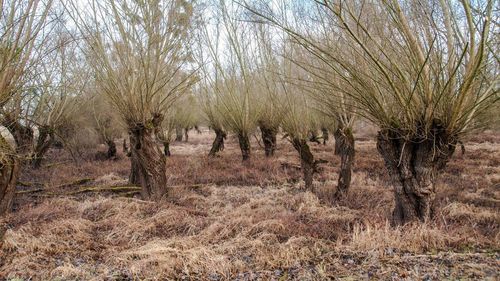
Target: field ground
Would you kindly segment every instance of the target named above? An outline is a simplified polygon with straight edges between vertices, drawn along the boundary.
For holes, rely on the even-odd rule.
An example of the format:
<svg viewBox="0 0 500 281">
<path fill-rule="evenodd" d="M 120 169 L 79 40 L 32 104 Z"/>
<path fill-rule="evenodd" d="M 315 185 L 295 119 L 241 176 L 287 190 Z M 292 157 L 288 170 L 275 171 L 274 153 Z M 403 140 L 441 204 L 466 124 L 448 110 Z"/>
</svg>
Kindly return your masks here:
<svg viewBox="0 0 500 281">
<path fill-rule="evenodd" d="M 230 137 L 220 157 L 213 159 L 206 158 L 213 136 L 207 131 L 201 134 L 191 132 L 189 142 L 175 142 L 171 148 L 173 156 L 168 159 L 168 184 L 171 188 L 169 199 L 158 204 L 137 199 L 133 189 L 106 191 L 101 188 L 127 185 L 129 159 L 121 153 L 117 161 L 93 161 L 93 150 L 76 164 L 65 151 L 53 149 L 43 167 L 37 171 L 27 170 L 23 172 L 14 211 L 5 221 L 5 240 L 0 246 L 0 280 L 292 280 L 359 279 L 408 280 L 477 279 L 496 280 L 500 279 L 500 134 L 492 132 L 477 135 L 467 141 L 465 155 L 458 149 L 438 182 L 437 210 L 433 222 L 393 229 L 388 222 L 393 203 L 391 187 L 373 138 L 365 137 L 358 140 L 352 188 L 348 197 L 339 203 L 329 200 L 336 187 L 339 159 L 334 155 L 332 140 L 327 146 L 312 144 L 314 156 L 328 161 L 314 180 L 319 192 L 319 196 L 303 191 L 297 154 L 286 140 L 280 140 L 276 157 L 266 160 L 258 143 L 253 139 L 253 159 L 247 164 L 242 164 L 235 139 Z"/>
</svg>

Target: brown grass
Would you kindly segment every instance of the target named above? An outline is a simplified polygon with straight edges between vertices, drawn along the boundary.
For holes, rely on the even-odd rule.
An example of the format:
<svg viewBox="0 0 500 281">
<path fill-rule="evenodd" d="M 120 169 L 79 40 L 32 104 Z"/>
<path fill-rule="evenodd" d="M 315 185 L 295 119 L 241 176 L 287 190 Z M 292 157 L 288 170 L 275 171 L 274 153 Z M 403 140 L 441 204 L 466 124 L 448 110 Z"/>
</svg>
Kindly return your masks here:
<svg viewBox="0 0 500 281">
<path fill-rule="evenodd" d="M 37 280 L 213 280 L 323 280 L 335 277 L 395 279 L 492 279 L 499 278 L 498 270 L 500 186 L 498 177 L 500 169 L 496 164 L 500 143 L 471 143 L 465 155 L 457 153 L 438 183 L 437 211 L 434 220 L 425 224 L 393 228 L 387 223 L 393 205 L 391 188 L 373 141 L 359 141 L 351 191 L 343 202 L 331 202 L 329 198 L 335 189 L 339 161 L 333 154 L 333 146 L 311 145 L 315 156 L 329 161 L 316 178 L 319 196 L 303 191 L 299 171 L 293 167 L 299 164 L 296 153 L 287 142 L 281 141 L 276 158 L 266 159 L 256 143 L 253 158 L 249 164 L 242 164 L 236 142 L 229 139 L 225 150 L 219 158 L 209 159 L 205 156 L 211 141 L 209 134 L 197 135 L 193 133 L 189 143 L 175 143 L 172 147 L 173 156 L 168 161 L 169 186 L 174 186 L 167 201 L 156 203 L 110 194 L 82 194 L 70 197 L 24 195 L 17 199 L 17 210 L 5 219 L 7 229 L 0 253 L 0 279 L 19 278 Z M 51 191 L 58 191 L 53 187 L 83 178 L 95 179 L 86 185 L 120 185 L 126 181 L 129 164 L 127 158 L 122 155 L 118 161 L 86 161 L 42 168 L 38 171 L 25 170 L 21 181 L 36 183 Z M 47 163 L 57 163 L 68 159 L 68 154 L 53 150 Z"/>
</svg>

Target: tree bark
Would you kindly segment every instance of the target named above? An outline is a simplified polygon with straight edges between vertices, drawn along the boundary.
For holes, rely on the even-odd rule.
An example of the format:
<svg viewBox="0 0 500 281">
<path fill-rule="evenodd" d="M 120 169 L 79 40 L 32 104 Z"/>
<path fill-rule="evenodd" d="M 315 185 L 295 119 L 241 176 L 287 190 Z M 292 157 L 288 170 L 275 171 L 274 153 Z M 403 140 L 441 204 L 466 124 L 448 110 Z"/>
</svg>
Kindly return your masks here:
<svg viewBox="0 0 500 281">
<path fill-rule="evenodd" d="M 251 149 L 250 142 L 248 134 L 244 133 L 238 133 L 238 137 L 240 149 L 242 154 L 242 160 L 244 161 L 248 161 L 250 158 L 251 153 Z"/>
<path fill-rule="evenodd" d="M 189 134 L 188 135 L 189 130 L 190 129 L 186 127 L 184 130 L 184 141 L 187 142 L 188 142 Z"/>
<path fill-rule="evenodd" d="M 350 186 L 351 180 L 352 166 L 354 162 L 355 156 L 355 141 L 352 132 L 351 128 L 347 127 L 338 127 L 334 134 L 335 142 L 335 154 L 340 155 L 341 159 L 341 165 L 339 175 L 337 190 L 334 196 L 335 199 L 339 199 L 344 198 L 347 194 Z"/>
<path fill-rule="evenodd" d="M 276 137 L 278 130 L 277 128 L 271 128 L 263 125 L 259 125 L 260 128 L 264 145 L 265 153 L 266 157 L 270 157 L 274 155 L 276 148 Z"/>
<path fill-rule="evenodd" d="M 328 129 L 324 128 L 321 129 L 322 133 L 323 145 L 326 145 L 327 141 L 328 143 L 329 137 L 329 133 Z"/>
<path fill-rule="evenodd" d="M 122 146 L 123 152 L 124 154 L 128 154 L 129 152 L 129 147 L 128 149 L 126 138 L 125 139 L 124 137 Z"/>
<path fill-rule="evenodd" d="M 181 127 L 177 127 L 175 128 L 176 134 L 175 142 L 176 141 L 182 141 L 183 137 L 183 131 Z"/>
<path fill-rule="evenodd" d="M 387 130 L 383 130 L 378 133 L 377 140 L 377 149 L 383 158 L 394 186 L 395 202 L 395 207 L 393 211 L 393 224 L 400 225 L 415 221 L 426 221 L 430 219 L 433 211 L 432 208 L 435 195 L 435 180 L 437 175 L 446 165 L 455 150 L 456 140 L 447 136 L 443 128 L 440 125 L 432 124 L 431 135 L 425 138 L 418 137 L 410 138 L 405 138 L 403 133 Z M 423 134 L 415 134 L 418 136 L 423 136 Z"/>
<path fill-rule="evenodd" d="M 313 176 L 316 170 L 316 166 L 313 155 L 311 152 L 306 140 L 299 139 L 295 137 L 292 141 L 292 144 L 299 154 L 301 162 L 301 168 L 303 172 L 303 177 L 305 184 L 305 188 L 314 192 L 313 180 Z"/>
<path fill-rule="evenodd" d="M 132 153 L 131 150 L 128 154 L 129 159 L 130 157 L 131 164 L 131 168 L 129 176 L 129 183 L 130 185 L 134 185 L 141 186 L 141 183 L 139 179 L 139 169 L 137 161 L 132 160 Z"/>
<path fill-rule="evenodd" d="M 16 152 L 22 156 L 29 156 L 33 148 L 34 136 L 33 129 L 27 126 L 22 125 L 19 121 L 12 117 L 8 114 L 5 114 L 1 124 L 6 127 L 13 137 L 16 144 Z"/>
<path fill-rule="evenodd" d="M 51 147 L 55 140 L 54 132 L 50 126 L 39 126 L 39 133 L 34 151 L 32 155 L 32 166 L 36 169 L 40 167 L 44 156 L 49 149 Z"/>
<path fill-rule="evenodd" d="M 164 150 L 164 155 L 168 157 L 171 156 L 170 147 L 170 142 L 165 141 L 163 142 Z"/>
<path fill-rule="evenodd" d="M 106 144 L 108 147 L 107 153 L 106 156 L 107 159 L 112 159 L 116 158 L 117 152 L 116 145 L 114 141 L 115 140 L 108 140 L 107 139 Z"/>
<path fill-rule="evenodd" d="M 165 156 L 158 147 L 155 142 L 152 126 L 146 126 L 142 124 L 138 124 L 131 128 L 130 127 L 131 161 L 131 173 L 129 179 L 130 182 L 134 184 L 139 184 L 142 188 L 141 195 L 146 199 L 159 200 L 167 193 L 167 189 L 166 185 L 167 181 L 166 176 L 166 160 Z"/>
<path fill-rule="evenodd" d="M 0 134 L 0 153 L 3 154 L 0 161 L 0 218 L 6 214 L 11 210 L 15 194 L 16 188 L 17 179 L 19 174 L 20 166 L 19 160 L 15 155 L 15 153 L 6 140 Z"/>
<path fill-rule="evenodd" d="M 211 149 L 209 153 L 209 156 L 212 157 L 216 156 L 217 153 L 224 150 L 224 141 L 227 135 L 225 131 L 222 129 L 218 128 L 214 128 L 214 129 L 216 136 L 213 142 Z"/>
<path fill-rule="evenodd" d="M 319 138 L 316 131 L 315 130 L 311 130 L 309 133 L 309 140 L 310 142 L 314 142 L 320 144 L 321 144 L 321 141 L 320 143 Z"/>
</svg>

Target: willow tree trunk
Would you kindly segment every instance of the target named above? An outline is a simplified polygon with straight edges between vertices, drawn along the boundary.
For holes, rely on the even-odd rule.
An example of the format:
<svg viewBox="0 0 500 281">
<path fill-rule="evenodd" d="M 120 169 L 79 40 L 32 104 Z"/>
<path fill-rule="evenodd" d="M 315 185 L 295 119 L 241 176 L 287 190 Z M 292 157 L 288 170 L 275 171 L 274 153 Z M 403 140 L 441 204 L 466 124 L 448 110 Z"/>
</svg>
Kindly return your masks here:
<svg viewBox="0 0 500 281">
<path fill-rule="evenodd" d="M 30 155 L 33 148 L 34 139 L 34 135 L 33 130 L 29 127 L 22 125 L 17 119 L 13 118 L 9 115 L 6 114 L 1 124 L 6 127 L 13 137 L 16 144 L 16 152 L 22 156 L 26 157 Z"/>
<path fill-rule="evenodd" d="M 122 149 L 124 154 L 128 154 L 129 152 L 129 151 L 128 147 L 127 142 L 125 137 L 123 140 L 122 147 Z"/>
<path fill-rule="evenodd" d="M 20 163 L 13 150 L 5 139 L 0 134 L 0 154 L 2 154 L 0 158 L 0 217 L 4 216 L 7 213 L 11 210 L 15 194 L 16 188 L 17 179 L 19 174 L 20 167 Z"/>
<path fill-rule="evenodd" d="M 183 137 L 183 129 L 181 127 L 177 127 L 175 128 L 176 136 L 175 141 L 182 141 Z"/>
<path fill-rule="evenodd" d="M 301 162 L 301 168 L 303 173 L 303 177 L 305 184 L 305 188 L 310 190 L 314 192 L 313 181 L 313 176 L 316 169 L 315 164 L 314 157 L 310 150 L 306 140 L 299 139 L 295 137 L 292 141 L 292 144 L 299 154 Z"/>
<path fill-rule="evenodd" d="M 262 125 L 260 126 L 259 126 L 261 131 L 263 143 L 264 143 L 265 154 L 268 158 L 274 155 L 276 148 L 276 137 L 278 130 L 279 129 L 275 128 L 267 127 Z"/>
<path fill-rule="evenodd" d="M 129 179 L 130 183 L 139 184 L 142 188 L 141 193 L 144 199 L 160 200 L 167 192 L 166 184 L 167 182 L 166 173 L 166 160 L 165 156 L 156 144 L 154 140 L 153 130 L 149 126 L 137 125 L 130 129 L 130 137 L 131 153 L 130 157 L 131 161 L 131 173 Z"/>
<path fill-rule="evenodd" d="M 43 159 L 46 153 L 55 141 L 54 131 L 48 126 L 39 126 L 39 132 L 36 145 L 33 152 L 32 157 L 32 166 L 36 169 L 40 167 Z"/>
<path fill-rule="evenodd" d="M 164 153 L 164 155 L 168 157 L 171 156 L 170 147 L 170 142 L 168 141 L 163 141 Z"/>
<path fill-rule="evenodd" d="M 106 156 L 107 159 L 111 159 L 116 158 L 117 152 L 116 145 L 114 141 L 115 140 L 108 140 L 107 139 L 106 144 L 108 148 Z"/>
<path fill-rule="evenodd" d="M 250 142 L 248 134 L 244 133 L 238 133 L 238 137 L 240 149 L 242 154 L 242 160 L 244 161 L 248 161 L 250 158 L 251 153 L 251 149 Z"/>
<path fill-rule="evenodd" d="M 319 138 L 316 131 L 315 130 L 311 130 L 309 133 L 309 140 L 310 142 L 314 142 L 320 144 L 321 144 L 321 141 L 320 143 Z"/>
<path fill-rule="evenodd" d="M 211 149 L 209 153 L 209 156 L 212 157 L 216 156 L 217 153 L 224 150 L 224 141 L 227 135 L 225 131 L 223 129 L 215 128 L 214 129 L 216 136 L 213 142 Z"/>
<path fill-rule="evenodd" d="M 189 136 L 189 128 L 186 127 L 184 130 L 184 141 L 187 142 L 188 142 Z"/>
<path fill-rule="evenodd" d="M 443 128 L 433 125 L 434 127 L 431 138 L 423 139 L 418 138 L 410 139 L 403 139 L 403 135 L 393 131 L 385 130 L 379 131 L 377 138 L 377 149 L 383 158 L 394 186 L 395 202 L 395 207 L 393 211 L 393 224 L 400 225 L 415 221 L 426 221 L 430 219 L 433 211 L 433 203 L 436 193 L 434 184 L 437 175 L 444 167 L 454 152 L 456 141 L 449 141 L 453 139 L 446 136 Z"/>
<path fill-rule="evenodd" d="M 321 129 L 322 133 L 323 145 L 326 145 L 327 141 L 328 143 L 329 137 L 329 133 L 328 129 L 324 128 Z"/>
<path fill-rule="evenodd" d="M 340 155 L 341 159 L 341 163 L 339 175 L 338 182 L 337 190 L 334 196 L 335 199 L 339 199 L 344 198 L 347 194 L 350 186 L 351 180 L 352 166 L 354 162 L 355 154 L 355 141 L 352 132 L 351 128 L 347 127 L 338 127 L 334 134 L 335 142 L 335 154 Z"/>
</svg>

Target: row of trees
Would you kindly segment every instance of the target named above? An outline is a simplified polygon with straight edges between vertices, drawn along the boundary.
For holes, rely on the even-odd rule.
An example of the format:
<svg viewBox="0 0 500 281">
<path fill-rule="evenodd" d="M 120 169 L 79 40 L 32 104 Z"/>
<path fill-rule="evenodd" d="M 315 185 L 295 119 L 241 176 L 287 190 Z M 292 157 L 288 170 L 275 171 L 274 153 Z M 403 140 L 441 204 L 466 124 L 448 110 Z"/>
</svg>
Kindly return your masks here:
<svg viewBox="0 0 500 281">
<path fill-rule="evenodd" d="M 52 1 L 10 0 L 0 2 L 2 7 L 0 90 L 2 123 L 15 138 L 16 149 L 1 137 L 0 214 L 8 210 L 12 200 L 21 159 L 33 159 L 34 166 L 58 135 L 64 140 L 88 124 L 107 146 L 109 158 L 116 152 L 115 141 L 124 131 L 128 132 L 131 164 L 130 183 L 141 185 L 143 198 L 157 200 L 167 195 L 165 157 L 170 154 L 169 146 L 174 136 L 178 139 L 198 122 L 201 114 L 216 134 L 209 156 L 214 156 L 224 148 L 224 140 L 230 131 L 237 136 L 244 162 L 251 158 L 250 136 L 259 128 L 267 157 L 274 156 L 278 134 L 280 130 L 299 153 L 306 188 L 314 191 L 313 178 L 319 162 L 310 151 L 308 142 L 319 140 L 317 132 L 322 131 L 324 140 L 332 131 L 335 138 L 335 153 L 342 157 L 336 197 L 343 197 L 348 190 L 355 153 L 353 127 L 356 118 L 364 118 L 378 126 L 377 147 L 393 180 L 396 205 L 393 219 L 397 223 L 428 219 L 431 215 L 435 178 L 450 159 L 456 146 L 465 135 L 484 124 L 484 115 L 498 100 L 498 18 L 493 1 L 455 3 L 442 0 L 412 1 L 318 1 L 232 1 L 216 0 L 193 3 L 187 0 L 108 0 L 64 1 L 55 5 Z M 36 145 L 33 140 L 35 126 L 38 132 Z M 84 116 L 85 122 L 79 122 L 75 116 Z"/>
</svg>

